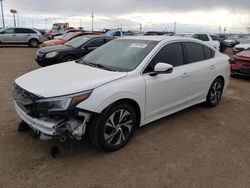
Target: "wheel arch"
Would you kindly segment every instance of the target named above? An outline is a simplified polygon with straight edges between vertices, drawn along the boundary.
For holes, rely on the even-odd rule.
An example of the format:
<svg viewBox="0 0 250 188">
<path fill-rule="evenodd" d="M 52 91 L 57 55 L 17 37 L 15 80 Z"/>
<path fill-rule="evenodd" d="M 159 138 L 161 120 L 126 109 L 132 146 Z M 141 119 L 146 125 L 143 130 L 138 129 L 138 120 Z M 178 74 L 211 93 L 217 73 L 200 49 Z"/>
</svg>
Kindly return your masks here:
<svg viewBox="0 0 250 188">
<path fill-rule="evenodd" d="M 122 98 L 124 99 L 120 99 L 116 101 L 111 104 L 106 108 L 103 111 L 106 109 L 111 107 L 117 104 L 118 103 L 127 103 L 132 106 L 135 110 L 136 115 L 137 119 L 137 127 L 139 127 L 141 122 L 141 110 L 139 105 L 135 100 L 128 98 Z"/>
</svg>

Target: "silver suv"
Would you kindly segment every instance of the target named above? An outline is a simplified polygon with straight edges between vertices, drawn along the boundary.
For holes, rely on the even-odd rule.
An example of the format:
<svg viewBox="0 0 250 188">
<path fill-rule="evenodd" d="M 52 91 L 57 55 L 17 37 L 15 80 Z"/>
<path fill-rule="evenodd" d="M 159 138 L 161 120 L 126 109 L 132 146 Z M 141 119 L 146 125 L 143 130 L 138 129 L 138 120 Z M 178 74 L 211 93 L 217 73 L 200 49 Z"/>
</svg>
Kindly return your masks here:
<svg viewBox="0 0 250 188">
<path fill-rule="evenodd" d="M 34 29 L 28 28 L 20 28 L 14 27 L 12 28 L 5 28 L 0 30 L 0 43 L 3 44 L 27 44 L 31 47 L 35 48 L 39 46 L 39 44 L 43 42 L 43 38 L 41 33 L 38 31 Z"/>
</svg>

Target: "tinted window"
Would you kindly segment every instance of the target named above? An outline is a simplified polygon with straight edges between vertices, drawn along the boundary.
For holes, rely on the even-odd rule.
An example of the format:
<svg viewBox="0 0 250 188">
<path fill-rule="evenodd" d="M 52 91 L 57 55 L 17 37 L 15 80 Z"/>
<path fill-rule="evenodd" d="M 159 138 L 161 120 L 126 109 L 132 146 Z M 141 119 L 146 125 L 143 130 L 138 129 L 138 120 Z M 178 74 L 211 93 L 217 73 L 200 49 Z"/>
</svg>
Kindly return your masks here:
<svg viewBox="0 0 250 188">
<path fill-rule="evenodd" d="M 36 32 L 30 29 L 22 28 L 16 28 L 16 33 L 26 34 L 29 33 L 36 33 Z"/>
<path fill-rule="evenodd" d="M 120 31 L 116 31 L 113 36 L 121 36 L 121 32 Z"/>
<path fill-rule="evenodd" d="M 213 39 L 211 40 L 218 41 L 219 41 L 219 38 L 215 35 L 211 35 L 209 36 Z"/>
<path fill-rule="evenodd" d="M 209 41 L 209 39 L 207 35 L 205 34 L 196 34 L 191 37 L 194 38 L 204 41 Z"/>
<path fill-rule="evenodd" d="M 205 60 L 205 57 L 203 47 L 201 44 L 189 42 L 188 42 L 184 43 L 184 44 L 186 55 L 187 64 L 188 63 L 192 63 L 200 61 Z"/>
<path fill-rule="evenodd" d="M 4 32 L 4 33 L 9 34 L 13 34 L 14 32 L 14 28 L 7 28 L 9 29 L 5 29 Z"/>
<path fill-rule="evenodd" d="M 90 47 L 98 47 L 104 44 L 104 39 L 94 39 L 94 40 L 88 43 L 87 46 Z"/>
<path fill-rule="evenodd" d="M 205 58 L 208 59 L 209 59 L 214 57 L 214 53 L 216 53 L 211 49 L 207 47 L 203 46 L 204 50 Z"/>
<path fill-rule="evenodd" d="M 179 66 L 184 64 L 183 55 L 183 51 L 181 43 L 172 43 L 163 47 L 156 55 L 153 59 L 149 66 L 148 66 L 144 72 L 151 72 L 154 70 L 154 66 L 158 63 L 160 62 L 163 63 L 167 63 L 173 65 L 174 67 Z"/>
</svg>

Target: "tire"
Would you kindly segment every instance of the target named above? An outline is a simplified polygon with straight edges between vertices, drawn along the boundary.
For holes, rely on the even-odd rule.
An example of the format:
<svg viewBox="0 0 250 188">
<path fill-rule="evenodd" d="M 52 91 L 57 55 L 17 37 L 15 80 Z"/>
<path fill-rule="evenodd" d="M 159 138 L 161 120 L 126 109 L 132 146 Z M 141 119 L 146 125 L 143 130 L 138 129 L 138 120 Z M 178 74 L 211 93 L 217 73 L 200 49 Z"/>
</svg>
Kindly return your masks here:
<svg viewBox="0 0 250 188">
<path fill-rule="evenodd" d="M 224 83 L 222 79 L 220 78 L 216 78 L 212 84 L 207 95 L 205 104 L 209 107 L 213 107 L 217 106 L 221 98 L 223 91 L 224 87 Z"/>
<path fill-rule="evenodd" d="M 62 62 L 66 62 L 73 61 L 76 59 L 74 56 L 70 55 L 66 56 L 62 59 Z"/>
<path fill-rule="evenodd" d="M 39 41 L 36 39 L 31 39 L 28 44 L 30 46 L 28 47 L 37 48 L 39 45 Z"/>
<path fill-rule="evenodd" d="M 89 126 L 88 124 L 86 135 L 89 141 L 96 147 L 108 152 L 115 151 L 125 146 L 129 142 L 133 135 L 137 124 L 137 120 L 136 115 L 134 108 L 130 105 L 126 103 L 116 103 L 111 106 L 107 108 L 98 116 L 93 116 L 90 121 Z"/>
</svg>

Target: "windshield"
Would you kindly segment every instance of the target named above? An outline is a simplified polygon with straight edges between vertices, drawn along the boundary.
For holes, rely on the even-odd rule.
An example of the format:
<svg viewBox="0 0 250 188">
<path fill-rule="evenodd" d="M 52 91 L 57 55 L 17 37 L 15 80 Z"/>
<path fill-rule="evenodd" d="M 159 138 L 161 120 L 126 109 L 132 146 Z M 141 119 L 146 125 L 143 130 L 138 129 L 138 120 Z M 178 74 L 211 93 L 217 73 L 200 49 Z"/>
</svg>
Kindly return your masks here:
<svg viewBox="0 0 250 188">
<path fill-rule="evenodd" d="M 74 47 L 75 48 L 79 47 L 85 43 L 90 40 L 90 38 L 85 36 L 80 36 L 78 37 L 77 37 L 65 43 L 65 45 Z"/>
<path fill-rule="evenodd" d="M 119 71 L 130 71 L 136 68 L 141 62 L 148 54 L 158 43 L 157 41 L 139 40 L 125 39 L 127 40 L 116 40 L 112 41 L 97 49 L 83 58 L 80 63 L 88 62 L 94 64 L 103 66 L 108 67 L 114 70 Z"/>
<path fill-rule="evenodd" d="M 73 32 L 69 32 L 71 33 L 65 33 L 62 35 L 57 37 L 57 39 L 68 40 L 74 36 L 75 35 L 77 35 Z"/>
</svg>

